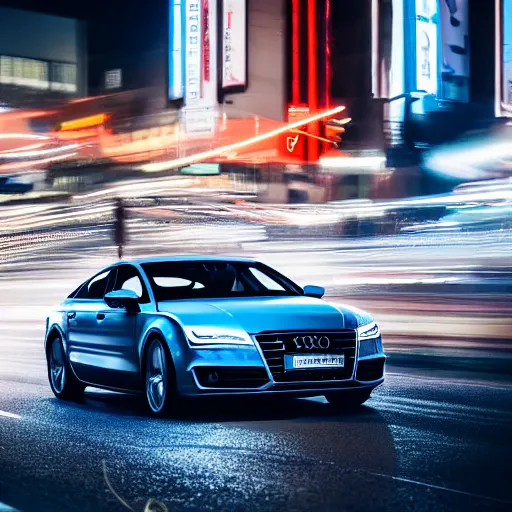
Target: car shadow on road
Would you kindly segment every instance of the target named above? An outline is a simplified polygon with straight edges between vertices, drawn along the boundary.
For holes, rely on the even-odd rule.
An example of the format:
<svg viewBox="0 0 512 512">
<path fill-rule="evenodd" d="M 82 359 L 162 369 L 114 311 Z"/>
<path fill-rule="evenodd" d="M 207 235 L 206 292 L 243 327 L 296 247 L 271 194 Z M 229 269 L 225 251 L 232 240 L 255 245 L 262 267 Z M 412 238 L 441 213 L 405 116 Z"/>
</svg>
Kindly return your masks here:
<svg viewBox="0 0 512 512">
<path fill-rule="evenodd" d="M 362 406 L 356 409 L 344 411 L 327 403 L 322 397 L 316 397 L 312 399 L 303 399 L 283 397 L 248 397 L 242 398 L 230 397 L 221 399 L 219 398 L 199 399 L 190 402 L 190 406 L 185 405 L 179 416 L 183 420 L 199 422 L 204 421 L 208 422 L 269 421 L 291 420 L 312 421 L 344 420 L 349 421 L 354 418 L 364 416 L 371 417 L 377 412 L 370 406 Z"/>
<path fill-rule="evenodd" d="M 330 404 L 321 396 L 308 399 L 304 399 L 284 397 L 246 397 L 205 397 L 188 399 L 182 403 L 177 411 L 161 421 L 169 420 L 191 422 L 236 422 L 298 420 L 303 422 L 328 421 L 359 422 L 383 421 L 381 415 L 373 408 L 371 399 L 364 405 L 356 409 L 348 410 L 342 410 Z M 68 405 L 72 408 L 131 417 L 152 418 L 143 396 L 103 391 L 93 388 L 88 388 L 85 394 L 85 398 L 82 402 Z"/>
</svg>

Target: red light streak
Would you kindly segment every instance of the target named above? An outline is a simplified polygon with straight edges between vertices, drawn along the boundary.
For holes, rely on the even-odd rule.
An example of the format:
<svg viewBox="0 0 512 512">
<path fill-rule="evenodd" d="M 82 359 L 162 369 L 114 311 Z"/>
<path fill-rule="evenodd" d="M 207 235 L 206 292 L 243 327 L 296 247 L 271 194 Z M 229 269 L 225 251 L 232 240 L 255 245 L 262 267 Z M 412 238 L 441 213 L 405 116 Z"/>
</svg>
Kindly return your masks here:
<svg viewBox="0 0 512 512">
<path fill-rule="evenodd" d="M 317 122 L 324 118 L 331 117 L 344 110 L 345 106 L 340 106 L 297 121 L 246 140 L 231 144 L 215 149 L 186 157 L 165 162 L 159 162 L 142 165 L 140 169 L 147 172 L 158 172 L 184 166 L 218 157 L 226 153 L 235 152 L 257 143 L 264 141 L 293 130 L 310 123 Z"/>
<path fill-rule="evenodd" d="M 317 71 L 317 50 L 316 9 L 316 0 L 308 0 L 308 58 L 309 70 L 308 77 L 309 75 L 308 86 L 308 104 L 311 111 L 315 111 L 318 106 L 318 99 L 317 94 L 318 94 L 316 77 Z"/>
<path fill-rule="evenodd" d="M 299 36 L 299 0 L 293 0 L 292 9 L 292 103 L 296 105 L 300 102 L 300 67 Z"/>
<path fill-rule="evenodd" d="M 0 114 L 0 121 L 3 121 L 13 119 L 17 120 L 35 118 L 50 115 L 57 113 L 57 111 L 24 111 L 18 112 L 17 110 L 13 112 L 6 112 Z"/>
<path fill-rule="evenodd" d="M 203 0 L 203 22 L 202 27 L 203 35 L 203 53 L 202 57 L 203 63 L 203 77 L 205 82 L 210 82 L 210 40 L 209 17 L 209 0 Z M 203 84 L 200 85 L 203 87 Z"/>
<path fill-rule="evenodd" d="M 331 75 L 331 55 L 330 46 L 331 26 L 330 22 L 331 10 L 331 0 L 326 0 L 326 8 L 325 21 L 326 25 L 325 46 L 325 56 L 326 60 L 325 77 L 325 107 L 330 109 L 330 97 Z"/>
<path fill-rule="evenodd" d="M 307 24 L 308 30 L 308 92 L 308 104 L 311 112 L 315 112 L 318 107 L 318 101 L 317 72 L 318 67 L 317 60 L 317 33 L 316 4 L 316 0 L 308 0 L 308 20 Z M 308 139 L 308 160 L 313 161 L 318 160 L 319 152 L 318 142 L 313 138 Z M 313 135 L 318 135 L 318 128 L 314 122 L 309 129 Z"/>
<path fill-rule="evenodd" d="M 322 142 L 332 144 L 332 142 L 330 139 L 323 137 L 317 136 L 301 130 L 292 130 L 293 133 L 301 134 L 302 135 L 313 138 Z"/>
</svg>

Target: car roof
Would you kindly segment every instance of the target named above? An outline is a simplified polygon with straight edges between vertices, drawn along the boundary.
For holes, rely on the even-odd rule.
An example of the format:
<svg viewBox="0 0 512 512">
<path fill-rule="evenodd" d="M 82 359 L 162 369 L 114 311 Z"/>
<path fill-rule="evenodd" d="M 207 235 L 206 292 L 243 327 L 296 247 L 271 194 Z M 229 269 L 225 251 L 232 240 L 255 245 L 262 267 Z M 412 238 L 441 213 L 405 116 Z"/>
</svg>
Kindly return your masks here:
<svg viewBox="0 0 512 512">
<path fill-rule="evenodd" d="M 174 262 L 193 261 L 208 261 L 245 262 L 254 263 L 258 261 L 256 259 L 244 257 L 225 256 L 217 255 L 213 256 L 207 255 L 176 255 L 172 256 L 156 257 L 138 259 L 129 261 L 121 261 L 118 263 L 136 264 L 140 265 L 150 263 Z"/>
</svg>

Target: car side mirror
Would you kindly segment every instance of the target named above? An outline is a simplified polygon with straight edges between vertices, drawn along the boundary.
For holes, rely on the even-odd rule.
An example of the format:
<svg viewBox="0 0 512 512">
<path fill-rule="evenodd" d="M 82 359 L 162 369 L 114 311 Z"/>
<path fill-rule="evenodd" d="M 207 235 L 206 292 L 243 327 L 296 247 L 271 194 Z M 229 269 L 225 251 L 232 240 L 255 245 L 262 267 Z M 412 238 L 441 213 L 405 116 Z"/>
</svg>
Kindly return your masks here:
<svg viewBox="0 0 512 512">
<path fill-rule="evenodd" d="M 131 290 L 122 289 L 120 290 L 112 291 L 108 293 L 104 296 L 104 300 L 110 308 L 125 308 L 129 313 L 133 313 L 140 312 L 139 301 L 139 297 L 135 292 Z"/>
<path fill-rule="evenodd" d="M 317 298 L 321 298 L 323 297 L 325 293 L 325 289 L 322 287 L 310 285 L 308 285 L 304 287 L 304 295 L 311 297 Z"/>
</svg>

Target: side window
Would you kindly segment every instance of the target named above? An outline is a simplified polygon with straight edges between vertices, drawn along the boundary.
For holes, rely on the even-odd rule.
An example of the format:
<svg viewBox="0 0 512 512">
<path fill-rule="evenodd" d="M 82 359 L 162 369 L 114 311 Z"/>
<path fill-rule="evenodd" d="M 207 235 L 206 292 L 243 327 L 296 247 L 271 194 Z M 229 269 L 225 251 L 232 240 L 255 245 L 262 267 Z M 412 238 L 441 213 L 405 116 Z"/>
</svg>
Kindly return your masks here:
<svg viewBox="0 0 512 512">
<path fill-rule="evenodd" d="M 122 265 L 117 268 L 117 275 L 112 291 L 121 290 L 130 290 L 135 292 L 138 296 L 141 303 L 147 303 L 150 301 L 149 296 L 142 280 L 136 268 L 131 265 Z"/>
<path fill-rule="evenodd" d="M 93 300 L 96 299 L 102 299 L 104 295 L 110 272 L 111 271 L 106 271 L 96 276 L 91 280 L 83 285 L 80 289 L 74 298 L 89 299 Z"/>
<path fill-rule="evenodd" d="M 256 278 L 261 285 L 268 290 L 273 291 L 285 291 L 284 287 L 278 283 L 273 279 L 258 269 L 250 267 L 250 271 L 252 275 Z"/>
</svg>

